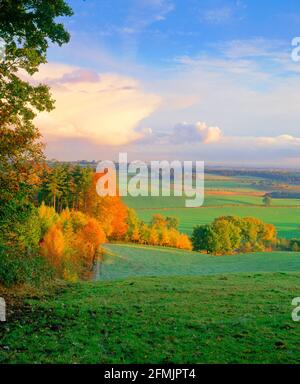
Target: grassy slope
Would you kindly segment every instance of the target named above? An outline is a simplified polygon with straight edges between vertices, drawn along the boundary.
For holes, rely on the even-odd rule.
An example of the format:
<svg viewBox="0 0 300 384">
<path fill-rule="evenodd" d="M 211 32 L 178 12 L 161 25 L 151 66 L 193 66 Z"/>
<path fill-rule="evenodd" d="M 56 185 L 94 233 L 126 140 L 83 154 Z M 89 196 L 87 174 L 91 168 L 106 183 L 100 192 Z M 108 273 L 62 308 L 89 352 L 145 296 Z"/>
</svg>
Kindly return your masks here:
<svg viewBox="0 0 300 384">
<path fill-rule="evenodd" d="M 226 273 L 253 272 L 296 272 L 300 271 L 300 253 L 281 252 L 245 254 L 219 257 L 168 248 L 130 245 L 122 244 L 109 244 L 105 246 L 107 252 L 104 262 L 101 267 L 100 279 L 105 280 L 120 279 L 135 276 L 193 276 Z"/>
<path fill-rule="evenodd" d="M 203 277 L 137 278 L 114 282 L 84 283 L 74 285 L 62 292 L 40 298 L 27 299 L 20 318 L 15 311 L 6 326 L 0 325 L 0 362 L 19 363 L 159 363 L 298 363 L 300 358 L 299 340 L 300 336 L 300 325 L 291 321 L 291 299 L 299 294 L 300 274 L 247 274 Z"/>
</svg>

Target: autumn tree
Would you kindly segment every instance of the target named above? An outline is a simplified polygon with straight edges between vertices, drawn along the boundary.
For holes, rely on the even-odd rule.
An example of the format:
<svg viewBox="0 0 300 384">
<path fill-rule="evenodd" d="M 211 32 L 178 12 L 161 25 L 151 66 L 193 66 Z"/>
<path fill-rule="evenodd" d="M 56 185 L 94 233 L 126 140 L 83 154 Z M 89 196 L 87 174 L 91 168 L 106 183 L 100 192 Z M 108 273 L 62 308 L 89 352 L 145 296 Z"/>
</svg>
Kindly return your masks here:
<svg viewBox="0 0 300 384">
<path fill-rule="evenodd" d="M 63 258 L 65 250 L 65 239 L 63 234 L 61 224 L 55 224 L 49 229 L 44 238 L 41 245 L 41 253 L 60 274 L 63 270 L 63 263 L 64 259 Z"/>
<path fill-rule="evenodd" d="M 128 209 L 127 219 L 127 223 L 128 227 L 126 234 L 126 240 L 129 241 L 135 242 L 139 242 L 141 234 L 141 224 L 134 209 Z"/>
<path fill-rule="evenodd" d="M 90 272 L 99 252 L 99 246 L 107 240 L 103 229 L 100 223 L 96 219 L 86 215 L 81 212 L 67 209 L 63 210 L 59 215 L 57 213 L 53 214 L 54 209 L 43 206 L 39 209 L 40 219 L 49 224 L 55 216 L 55 221 L 45 234 L 41 243 L 41 254 L 56 270 L 58 276 L 70 281 L 74 281 Z"/>
<path fill-rule="evenodd" d="M 119 195 L 113 196 L 108 196 L 102 197 L 97 194 L 96 185 L 98 180 L 101 176 L 100 174 L 96 173 L 91 184 L 87 193 L 87 198 L 86 207 L 84 212 L 91 216 L 96 218 L 101 224 L 106 234 L 106 236 L 112 239 L 121 239 L 125 237 L 128 228 L 127 219 L 128 213 L 128 209 L 121 199 Z"/>
</svg>

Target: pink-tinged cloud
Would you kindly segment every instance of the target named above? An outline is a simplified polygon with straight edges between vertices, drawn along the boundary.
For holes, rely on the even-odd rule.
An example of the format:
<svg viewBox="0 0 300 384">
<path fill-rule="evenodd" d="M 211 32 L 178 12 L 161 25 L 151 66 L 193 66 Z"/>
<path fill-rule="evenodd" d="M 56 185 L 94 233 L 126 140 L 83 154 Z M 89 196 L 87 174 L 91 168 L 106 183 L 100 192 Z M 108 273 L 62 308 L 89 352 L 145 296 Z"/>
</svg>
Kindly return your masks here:
<svg viewBox="0 0 300 384">
<path fill-rule="evenodd" d="M 220 128 L 215 126 L 210 126 L 205 122 L 200 121 L 194 124 L 189 124 L 185 122 L 177 124 L 174 128 L 172 137 L 171 138 L 171 142 L 176 144 L 189 143 L 197 144 L 198 143 L 208 144 L 217 143 L 221 141 L 222 137 L 222 132 Z"/>
<path fill-rule="evenodd" d="M 123 145 L 142 138 L 144 134 L 142 130 L 138 130 L 140 123 L 159 107 L 161 100 L 159 96 L 143 91 L 138 81 L 132 78 L 114 74 L 100 74 L 84 69 L 58 64 L 48 64 L 41 67 L 40 72 L 34 75 L 33 81 L 46 83 L 50 86 L 55 101 L 55 110 L 50 113 L 42 113 L 37 116 L 36 121 L 46 139 L 78 138 L 87 139 L 95 143 L 105 145 Z"/>
<path fill-rule="evenodd" d="M 199 132 L 202 142 L 206 144 L 216 143 L 220 141 L 222 137 L 222 132 L 220 128 L 215 126 L 209 126 L 204 122 L 197 122 L 195 126 L 196 130 Z"/>
</svg>

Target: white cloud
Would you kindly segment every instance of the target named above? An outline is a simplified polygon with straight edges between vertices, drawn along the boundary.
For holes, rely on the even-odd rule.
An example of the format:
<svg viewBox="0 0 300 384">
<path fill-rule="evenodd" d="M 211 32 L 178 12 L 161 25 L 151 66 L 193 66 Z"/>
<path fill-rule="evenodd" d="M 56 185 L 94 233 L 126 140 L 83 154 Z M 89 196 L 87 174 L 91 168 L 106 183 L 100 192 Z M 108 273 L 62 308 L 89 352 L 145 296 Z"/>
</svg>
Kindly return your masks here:
<svg viewBox="0 0 300 384">
<path fill-rule="evenodd" d="M 199 133 L 201 137 L 203 143 L 208 144 L 215 143 L 220 141 L 222 137 L 222 132 L 220 128 L 215 126 L 209 126 L 204 122 L 198 122 L 195 127 L 196 129 Z"/>
<path fill-rule="evenodd" d="M 272 137 L 262 137 L 258 139 L 258 144 L 263 145 L 271 146 L 284 147 L 296 146 L 300 146 L 300 138 L 287 134 L 283 134 L 278 136 Z"/>
<path fill-rule="evenodd" d="M 56 109 L 50 113 L 40 113 L 36 119 L 37 124 L 46 138 L 76 138 L 87 139 L 96 143 L 106 145 L 121 145 L 129 143 L 143 137 L 146 133 L 138 130 L 139 124 L 159 107 L 161 101 L 160 97 L 154 94 L 143 91 L 138 81 L 132 78 L 113 74 L 100 74 L 79 68 L 57 64 L 49 64 L 41 67 L 40 72 L 33 77 L 34 81 L 41 81 L 51 85 L 52 92 L 56 103 Z"/>
</svg>

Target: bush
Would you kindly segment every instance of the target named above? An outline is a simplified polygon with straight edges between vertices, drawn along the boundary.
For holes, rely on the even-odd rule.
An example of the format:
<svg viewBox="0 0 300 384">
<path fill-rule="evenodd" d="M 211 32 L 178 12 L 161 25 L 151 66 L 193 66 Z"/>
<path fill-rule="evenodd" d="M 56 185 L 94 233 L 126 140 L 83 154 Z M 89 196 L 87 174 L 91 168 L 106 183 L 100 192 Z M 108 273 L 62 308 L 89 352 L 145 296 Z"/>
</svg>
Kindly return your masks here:
<svg viewBox="0 0 300 384">
<path fill-rule="evenodd" d="M 46 260 L 38 255 L 26 255 L 19 249 L 14 249 L 10 247 L 9 248 L 1 244 L 0 247 L 0 283 L 5 286 L 9 287 L 18 284 L 22 284 L 26 283 L 32 285 L 39 285 L 44 282 L 54 277 L 54 271 L 46 261 Z"/>
<path fill-rule="evenodd" d="M 50 266 L 39 254 L 39 243 L 41 236 L 41 227 L 37 209 L 23 197 L 17 194 L 12 200 L 0 207 L 0 284 L 7 286 L 26 283 L 36 285 L 52 276 L 53 272 Z"/>
</svg>

